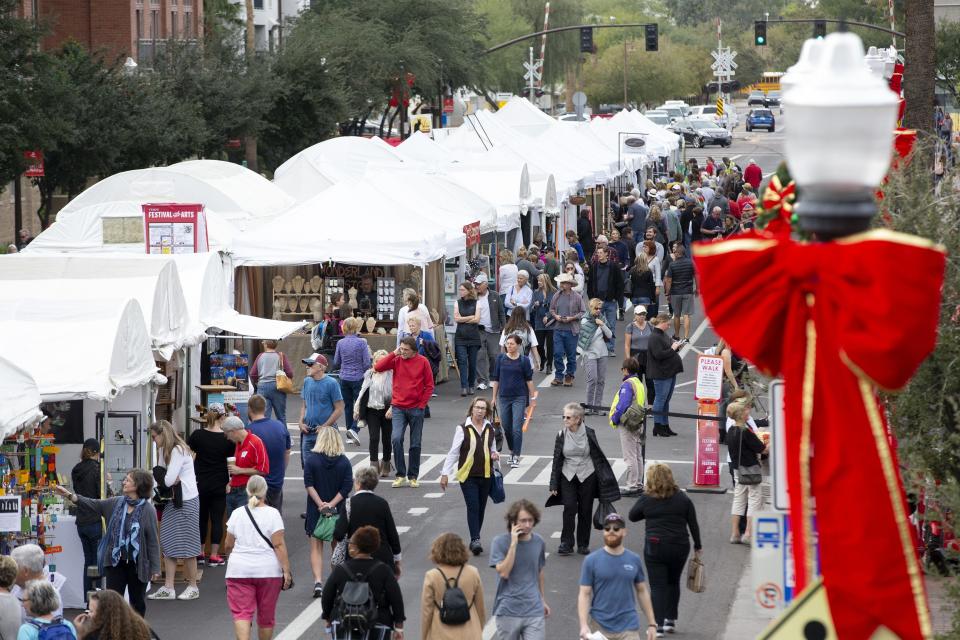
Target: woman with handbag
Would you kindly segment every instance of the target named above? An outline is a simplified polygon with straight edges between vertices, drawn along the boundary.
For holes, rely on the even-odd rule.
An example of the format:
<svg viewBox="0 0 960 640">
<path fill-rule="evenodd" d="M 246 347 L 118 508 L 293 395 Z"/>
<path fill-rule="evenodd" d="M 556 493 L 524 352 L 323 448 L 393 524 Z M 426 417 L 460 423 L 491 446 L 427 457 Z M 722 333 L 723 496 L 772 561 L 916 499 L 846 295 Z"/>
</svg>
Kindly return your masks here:
<svg viewBox="0 0 960 640">
<path fill-rule="evenodd" d="M 316 443 L 312 450 L 313 454 L 304 462 L 304 484 L 308 495 L 305 525 L 305 531 L 310 540 L 310 559 L 314 580 L 313 598 L 321 597 L 323 589 L 322 579 L 324 542 L 330 543 L 333 552 L 333 534 L 338 518 L 345 516 L 345 500 L 349 497 L 353 484 L 351 463 L 345 455 L 343 442 L 336 428 L 327 426 L 318 428 Z"/>
<path fill-rule="evenodd" d="M 278 344 L 276 340 L 269 339 L 262 341 L 263 350 L 255 359 L 249 370 L 250 380 L 259 395 L 263 396 L 267 402 L 265 417 L 269 419 L 271 412 L 271 407 L 279 422 L 286 425 L 286 394 L 292 391 L 293 370 L 289 361 L 282 352 L 277 351 Z"/>
<path fill-rule="evenodd" d="M 546 503 L 547 507 L 563 504 L 563 515 L 561 537 L 558 555 L 571 555 L 574 551 L 574 533 L 576 533 L 577 554 L 589 555 L 589 541 L 591 532 L 593 503 L 598 497 L 602 507 L 607 507 L 621 497 L 618 483 L 607 458 L 599 446 L 595 431 L 583 423 L 584 409 L 579 403 L 567 403 L 563 409 L 563 427 L 558 433 L 555 441 L 549 489 L 551 494 Z"/>
<path fill-rule="evenodd" d="M 440 480 L 440 486 L 445 492 L 450 476 L 455 476 L 460 484 L 467 510 L 467 518 L 470 535 L 470 550 L 476 555 L 482 554 L 481 533 L 485 510 L 493 479 L 494 472 L 493 463 L 500 459 L 496 449 L 494 430 L 490 420 L 492 409 L 491 402 L 484 397 L 475 397 L 471 403 L 465 421 L 456 427 L 453 442 L 445 462 Z"/>
<path fill-rule="evenodd" d="M 279 511 L 265 503 L 267 485 L 263 476 L 255 475 L 248 480 L 246 490 L 249 500 L 246 506 L 234 510 L 227 523 L 226 546 L 231 549 L 225 575 L 228 605 L 233 617 L 236 640 L 250 640 L 254 612 L 257 616 L 258 636 L 260 640 L 271 639 L 275 622 L 275 610 L 280 591 L 294 586 L 284 536 L 284 523 Z"/>
<path fill-rule="evenodd" d="M 727 431 L 726 440 L 728 451 L 732 452 L 730 464 L 736 471 L 736 483 L 731 511 L 731 532 L 730 543 L 735 544 L 739 543 L 750 545 L 752 519 L 748 518 L 744 535 L 740 537 L 739 528 L 741 515 L 746 507 L 749 514 L 755 514 L 763 509 L 764 498 L 760 485 L 762 478 L 759 456 L 767 452 L 768 446 L 746 425 L 750 415 L 749 403 L 741 401 L 730 404 L 727 408 L 727 418 L 734 420 L 734 426 Z"/>
<path fill-rule="evenodd" d="M 482 582 L 477 568 L 468 564 L 468 551 L 461 538 L 450 532 L 442 534 L 433 541 L 429 556 L 436 568 L 427 571 L 424 577 L 421 600 L 421 639 L 426 640 L 482 640 L 486 615 Z M 469 619 L 463 624 L 449 624 L 444 622 L 441 605 L 448 586 L 456 586 L 462 591 L 469 606 Z"/>
<path fill-rule="evenodd" d="M 369 454 L 371 466 L 377 469 L 381 478 L 389 477 L 391 470 L 391 438 L 392 432 L 391 409 L 393 370 L 378 372 L 372 367 L 365 371 L 361 388 L 353 408 L 355 422 L 366 422 L 369 433 Z M 387 351 L 381 349 L 374 354 L 372 359 L 374 366 L 387 355 Z M 379 450 L 382 445 L 383 459 L 379 460 Z"/>
<path fill-rule="evenodd" d="M 696 559 L 700 560 L 702 547 L 695 507 L 686 493 L 680 490 L 668 465 L 660 463 L 649 466 L 647 471 L 644 492 L 630 510 L 629 519 L 634 522 L 646 520 L 644 554 L 658 634 L 675 632 L 680 594 L 680 578 L 690 550 L 689 536 L 693 538 L 693 546 Z"/>
<path fill-rule="evenodd" d="M 528 358 L 522 355 L 522 340 L 517 334 L 510 334 L 505 341 L 506 353 L 498 354 L 491 377 L 492 396 L 489 405 L 498 407 L 511 453 L 509 466 L 516 469 L 519 465 L 523 438 L 523 425 L 527 408 L 536 405 L 537 392 L 533 382 L 533 368 Z"/>
</svg>

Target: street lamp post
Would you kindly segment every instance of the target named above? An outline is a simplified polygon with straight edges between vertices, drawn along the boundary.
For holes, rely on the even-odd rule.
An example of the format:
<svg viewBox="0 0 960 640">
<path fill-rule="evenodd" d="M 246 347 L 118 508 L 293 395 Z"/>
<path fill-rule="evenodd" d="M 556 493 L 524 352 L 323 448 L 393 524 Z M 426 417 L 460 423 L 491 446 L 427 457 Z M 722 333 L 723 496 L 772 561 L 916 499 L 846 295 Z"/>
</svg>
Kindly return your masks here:
<svg viewBox="0 0 960 640">
<path fill-rule="evenodd" d="M 802 195 L 796 206 L 800 227 L 824 240 L 841 237 L 866 230 L 876 210 L 874 193 L 889 168 L 899 98 L 866 65 L 861 38 L 851 33 L 833 33 L 823 40 L 822 49 L 811 73 L 799 74 L 796 82 L 784 96 L 784 103 L 790 114 L 791 122 L 786 130 L 785 153 L 790 171 Z"/>
</svg>

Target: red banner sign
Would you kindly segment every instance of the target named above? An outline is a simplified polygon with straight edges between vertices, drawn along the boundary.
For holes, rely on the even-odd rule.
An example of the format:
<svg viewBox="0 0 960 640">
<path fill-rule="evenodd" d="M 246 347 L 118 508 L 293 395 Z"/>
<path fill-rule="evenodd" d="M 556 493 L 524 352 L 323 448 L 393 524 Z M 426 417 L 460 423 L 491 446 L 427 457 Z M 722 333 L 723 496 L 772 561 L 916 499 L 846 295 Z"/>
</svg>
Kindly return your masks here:
<svg viewBox="0 0 960 640">
<path fill-rule="evenodd" d="M 150 254 L 177 254 L 205 252 L 209 250 L 204 209 L 203 204 L 155 203 L 141 205 L 144 215 L 146 252 Z"/>
<path fill-rule="evenodd" d="M 720 458 L 719 425 L 717 420 L 706 418 L 697 421 L 694 479 L 695 486 L 701 486 L 718 487 L 720 482 Z M 718 404 L 711 402 L 699 402 L 698 413 L 702 415 L 717 416 L 719 411 Z"/>
<path fill-rule="evenodd" d="M 39 150 L 30 150 L 22 152 L 27 165 L 24 174 L 27 177 L 44 177 L 45 175 L 43 156 L 43 152 Z"/>
<path fill-rule="evenodd" d="M 463 226 L 463 231 L 466 236 L 466 247 L 470 247 L 480 243 L 480 222 L 478 221 Z"/>
<path fill-rule="evenodd" d="M 445 113 L 450 113 L 454 112 L 454 101 L 452 97 L 445 97 L 443 100 L 442 111 Z"/>
</svg>

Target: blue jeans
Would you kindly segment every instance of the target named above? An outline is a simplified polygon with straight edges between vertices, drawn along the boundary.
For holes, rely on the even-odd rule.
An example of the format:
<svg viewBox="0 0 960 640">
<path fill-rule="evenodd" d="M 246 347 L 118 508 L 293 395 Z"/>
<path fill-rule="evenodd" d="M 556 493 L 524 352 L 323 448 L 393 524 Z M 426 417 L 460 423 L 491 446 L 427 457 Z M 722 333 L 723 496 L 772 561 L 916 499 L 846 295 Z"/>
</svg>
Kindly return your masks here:
<svg viewBox="0 0 960 640">
<path fill-rule="evenodd" d="M 653 406 L 654 422 L 660 424 L 669 425 L 669 418 L 666 414 L 669 410 L 669 403 L 675 388 L 676 376 L 665 379 L 654 379 L 653 381 L 655 392 L 655 397 Z"/>
<path fill-rule="evenodd" d="M 557 329 L 553 333 L 554 355 L 554 372 L 556 380 L 562 380 L 564 376 L 574 377 L 576 370 L 576 351 L 578 336 L 570 331 Z M 566 357 L 566 369 L 564 366 L 564 357 Z"/>
<path fill-rule="evenodd" d="M 340 379 L 340 385 L 344 403 L 344 415 L 346 428 L 356 432 L 358 428 L 354 419 L 353 407 L 359 396 L 363 381 L 362 380 L 352 381 Z"/>
<path fill-rule="evenodd" d="M 262 382 L 258 384 L 256 390 L 259 395 L 263 396 L 266 401 L 265 417 L 270 418 L 272 408 L 277 420 L 286 426 L 286 394 L 277 390 L 275 381 L 269 382 Z"/>
<path fill-rule="evenodd" d="M 84 599 L 86 603 L 87 597 L 87 593 L 95 588 L 94 580 L 87 575 L 87 568 L 91 566 L 98 567 L 98 547 L 103 534 L 102 524 L 98 522 L 93 524 L 76 525 L 79 537 L 82 545 L 84 557 L 84 572 L 83 577 Z"/>
<path fill-rule="evenodd" d="M 301 432 L 300 446 L 301 456 L 301 467 L 303 468 L 306 460 L 308 456 L 313 455 L 312 450 L 316 443 L 317 437 L 317 433 L 307 434 Z"/>
<path fill-rule="evenodd" d="M 477 355 L 480 349 L 480 345 L 464 345 L 456 344 L 455 347 L 456 360 L 459 371 L 460 379 L 462 389 L 471 388 L 476 387 L 477 371 Z"/>
<path fill-rule="evenodd" d="M 616 328 L 618 305 L 618 301 L 603 301 L 601 309 L 601 314 L 611 332 L 611 339 L 605 340 L 609 353 L 614 353 L 615 349 Z"/>
<path fill-rule="evenodd" d="M 404 409 L 392 406 L 392 436 L 391 440 L 395 464 L 398 478 L 406 477 L 410 479 L 417 479 L 419 471 L 422 433 L 424 416 L 424 408 L 410 408 Z M 410 428 L 409 469 L 407 469 L 404 454 L 404 438 L 407 424 Z"/>
<path fill-rule="evenodd" d="M 528 400 L 527 396 L 511 397 L 498 396 L 497 402 L 502 428 L 511 434 L 508 440 L 512 454 L 519 456 L 521 452 L 523 435 L 522 429 Z"/>
<path fill-rule="evenodd" d="M 466 506 L 468 526 L 471 541 L 480 540 L 483 521 L 487 502 L 493 478 L 469 477 L 460 484 Z"/>
<path fill-rule="evenodd" d="M 225 514 L 228 520 L 234 510 L 242 507 L 247 504 L 249 497 L 246 492 L 245 488 L 231 487 L 230 491 L 226 495 L 226 512 Z"/>
</svg>

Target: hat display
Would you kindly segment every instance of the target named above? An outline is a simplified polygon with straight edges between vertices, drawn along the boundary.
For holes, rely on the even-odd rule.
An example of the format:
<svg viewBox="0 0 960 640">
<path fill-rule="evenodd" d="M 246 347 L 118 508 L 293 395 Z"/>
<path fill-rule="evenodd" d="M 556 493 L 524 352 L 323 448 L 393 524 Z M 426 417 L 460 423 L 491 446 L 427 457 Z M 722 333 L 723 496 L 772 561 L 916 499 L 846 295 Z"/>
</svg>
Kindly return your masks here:
<svg viewBox="0 0 960 640">
<path fill-rule="evenodd" d="M 565 282 L 571 284 L 575 282 L 575 278 L 571 274 L 565 273 L 561 273 L 556 276 L 555 280 L 557 284 L 561 284 Z"/>
<path fill-rule="evenodd" d="M 310 356 L 302 360 L 303 363 L 311 366 L 317 363 L 319 363 L 326 367 L 328 365 L 328 361 L 326 357 L 322 354 L 318 353 L 314 353 Z"/>
</svg>

